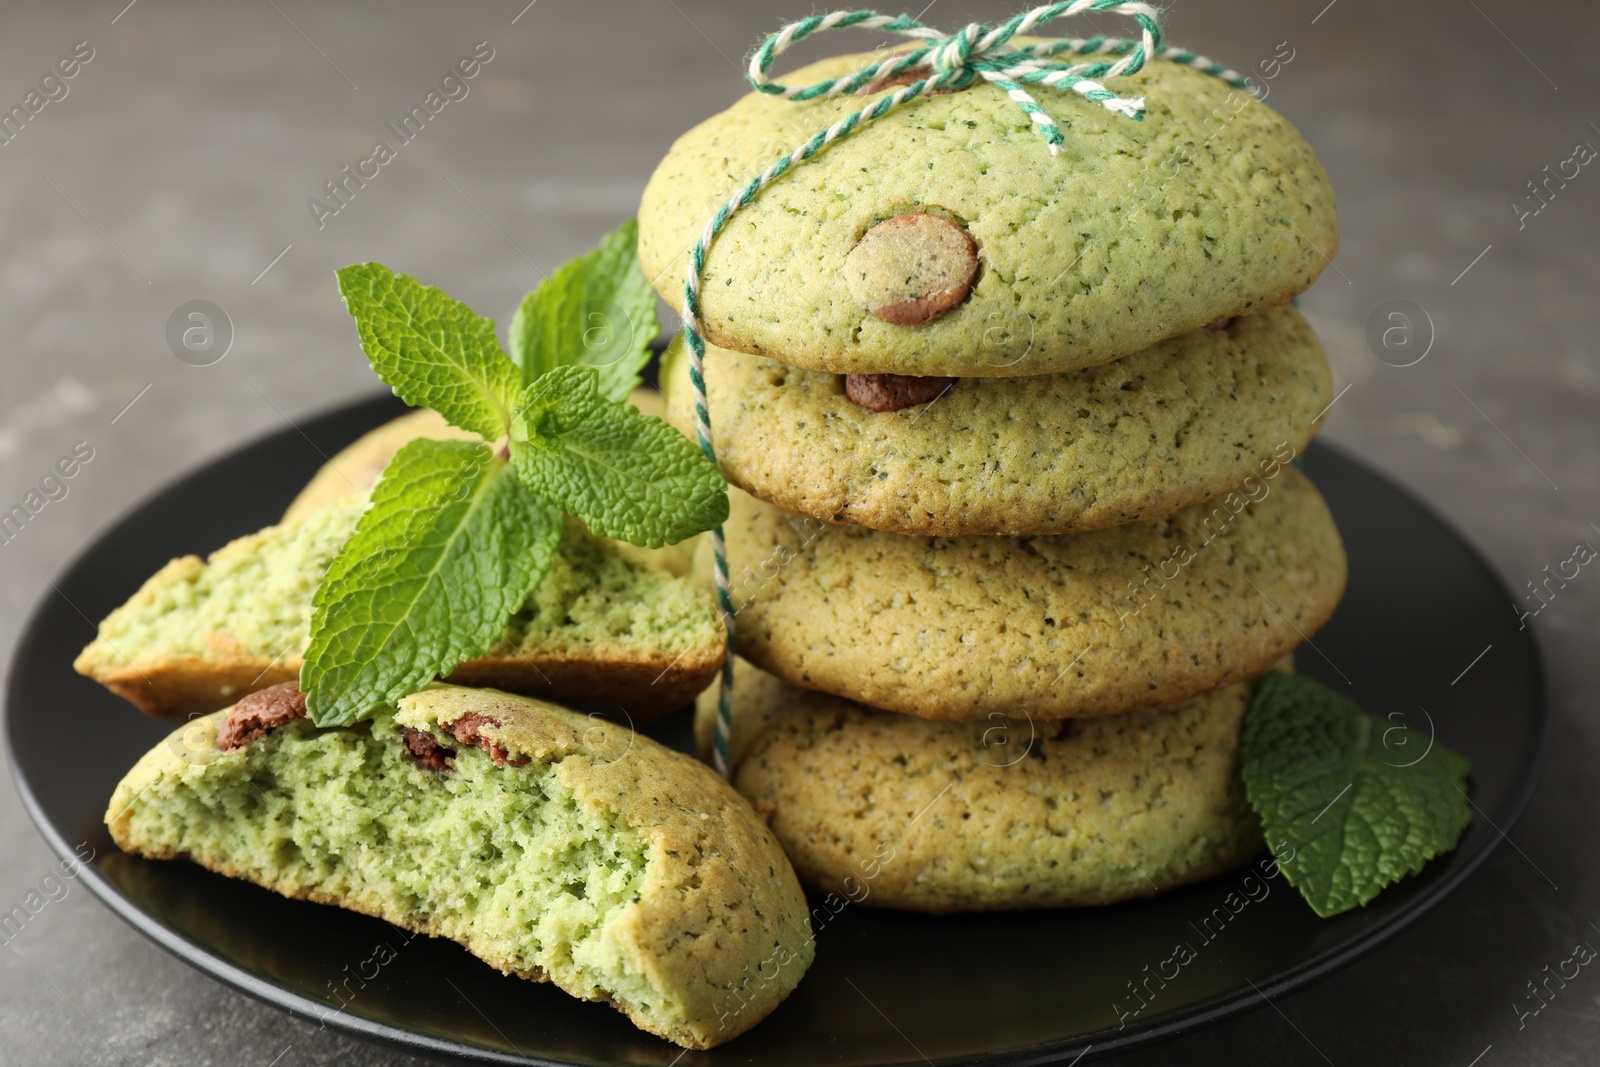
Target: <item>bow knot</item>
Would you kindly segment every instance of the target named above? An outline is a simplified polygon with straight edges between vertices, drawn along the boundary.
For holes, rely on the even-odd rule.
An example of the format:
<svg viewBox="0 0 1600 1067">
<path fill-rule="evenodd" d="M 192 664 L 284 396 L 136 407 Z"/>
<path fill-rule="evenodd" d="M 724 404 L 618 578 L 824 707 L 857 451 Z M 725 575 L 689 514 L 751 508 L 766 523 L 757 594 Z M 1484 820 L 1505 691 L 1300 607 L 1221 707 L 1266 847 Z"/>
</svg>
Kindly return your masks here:
<svg viewBox="0 0 1600 1067">
<path fill-rule="evenodd" d="M 961 71 L 966 67 L 972 55 L 973 45 L 984 27 L 976 23 L 971 23 L 963 31 L 948 38 L 930 49 L 930 66 L 934 72 L 942 74 Z"/>
<path fill-rule="evenodd" d="M 916 79 L 861 116 L 867 122 L 911 99 L 933 90 L 960 91 L 983 79 L 1005 91 L 1034 124 L 1054 154 L 1065 140 L 1058 125 L 1024 87 L 1031 83 L 1072 90 L 1110 110 L 1138 122 L 1145 116 L 1143 98 L 1125 98 L 1103 85 L 1099 79 L 1137 73 L 1149 57 L 1163 53 L 1157 9 L 1142 0 L 1067 0 L 1030 9 L 994 27 L 973 22 L 954 34 L 944 35 L 905 15 L 887 16 L 870 11 L 840 11 L 796 21 L 766 39 L 751 58 L 748 78 L 757 91 L 793 100 L 805 100 L 876 91 L 894 79 Z M 882 29 L 914 40 L 917 46 L 835 79 L 806 86 L 788 86 L 770 81 L 767 73 L 778 55 L 815 32 L 849 28 Z M 1131 16 L 1142 30 L 1138 40 L 1082 38 L 1015 46 L 1011 39 L 1049 21 L 1093 11 Z M 1102 57 L 1080 63 L 1055 57 L 1096 54 Z M 1105 53 L 1119 56 L 1114 61 L 1103 58 Z"/>
</svg>

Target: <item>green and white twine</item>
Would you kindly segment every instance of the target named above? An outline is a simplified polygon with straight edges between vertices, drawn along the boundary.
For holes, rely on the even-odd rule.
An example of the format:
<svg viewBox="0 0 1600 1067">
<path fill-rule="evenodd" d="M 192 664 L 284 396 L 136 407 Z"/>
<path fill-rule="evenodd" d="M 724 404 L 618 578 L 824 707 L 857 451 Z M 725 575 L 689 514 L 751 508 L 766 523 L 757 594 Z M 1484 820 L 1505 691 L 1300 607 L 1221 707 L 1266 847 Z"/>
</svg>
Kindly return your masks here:
<svg viewBox="0 0 1600 1067">
<path fill-rule="evenodd" d="M 1151 55 L 1190 66 L 1254 94 L 1257 88 L 1240 74 L 1193 53 L 1162 45 L 1158 10 L 1138 0 L 1072 0 L 1032 8 L 993 28 L 975 23 L 947 36 L 905 15 L 887 16 L 871 11 L 838 11 L 792 22 L 767 38 L 751 57 L 747 78 L 758 92 L 798 101 L 872 92 L 907 71 L 924 76 L 823 129 L 749 181 L 715 211 L 692 250 L 683 307 L 684 335 L 689 350 L 698 443 L 709 460 L 716 462 L 703 368 L 706 347 L 699 294 L 709 249 L 730 218 L 791 167 L 812 158 L 827 145 L 880 118 L 910 100 L 936 90 L 962 91 L 982 79 L 1005 91 L 1030 120 L 1054 156 L 1065 141 L 1060 128 L 1023 86 L 1037 84 L 1073 91 L 1111 111 L 1135 121 L 1144 120 L 1144 98 L 1125 98 L 1106 88 L 1098 79 L 1135 74 Z M 807 86 L 785 86 L 766 77 L 775 59 L 794 44 L 818 32 L 851 28 L 889 31 L 920 42 L 914 49 L 884 59 L 836 79 Z M 726 777 L 732 768 L 729 743 L 734 658 L 737 651 L 732 597 L 724 534 L 720 525 L 711 532 L 717 593 L 727 632 L 727 653 L 722 668 L 713 748 L 714 768 Z M 1074 38 L 1018 46 L 1010 40 L 1050 21 L 1088 12 L 1108 12 L 1132 17 L 1143 31 L 1138 39 Z M 1116 55 L 1117 60 L 1070 63 L 1054 58 L 1075 55 Z"/>
</svg>

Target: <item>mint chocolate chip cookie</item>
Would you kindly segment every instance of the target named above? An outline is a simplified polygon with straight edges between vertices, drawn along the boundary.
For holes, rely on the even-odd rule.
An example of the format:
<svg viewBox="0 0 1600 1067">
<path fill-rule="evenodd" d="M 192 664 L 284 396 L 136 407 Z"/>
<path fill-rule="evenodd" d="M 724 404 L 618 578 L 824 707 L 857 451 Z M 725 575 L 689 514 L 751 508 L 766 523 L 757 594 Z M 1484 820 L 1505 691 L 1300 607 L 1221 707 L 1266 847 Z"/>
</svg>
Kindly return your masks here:
<svg viewBox="0 0 1600 1067">
<path fill-rule="evenodd" d="M 74 667 L 151 714 L 177 718 L 213 711 L 256 689 L 299 678 L 309 640 L 315 587 L 358 523 L 368 498 L 364 493 L 328 504 L 296 521 L 281 523 L 230 543 L 203 560 L 193 555 L 172 560 L 99 624 L 97 636 L 76 659 Z M 684 706 L 714 674 L 722 661 L 726 639 L 713 599 L 686 580 L 633 562 L 574 522 L 567 523 L 548 571 L 488 654 L 456 665 L 452 679 L 465 684 L 488 685 L 570 702 L 602 701 L 619 706 L 639 725 Z"/>
<path fill-rule="evenodd" d="M 1232 315 L 1286 302 L 1310 285 L 1335 251 L 1338 237 L 1331 189 L 1320 163 L 1296 130 L 1272 109 L 1206 73 L 1157 58 L 1135 76 L 1110 79 L 1109 88 L 1145 99 L 1147 118 L 1135 123 L 1060 89 L 1033 88 L 1065 133 L 1063 150 L 1053 156 L 1007 94 L 989 85 L 913 100 L 786 172 L 734 215 L 709 251 L 701 290 L 707 336 L 717 345 L 813 370 L 841 373 L 996 377 L 1057 373 L 1105 362 Z M 753 93 L 681 136 L 652 177 L 639 210 L 641 264 L 665 299 L 681 305 L 689 251 L 718 204 L 794 146 L 875 98 L 852 97 L 796 102 Z M 785 76 L 788 84 L 808 84 L 858 69 L 868 55 L 831 58 Z"/>
<path fill-rule="evenodd" d="M 1225 495 L 1160 518 L 1085 533 L 1030 537 L 918 537 L 829 524 L 788 513 L 731 489 L 732 515 L 725 526 L 740 655 L 790 683 L 910 715 L 967 721 L 1025 713 L 1037 720 L 1092 717 L 1167 705 L 1262 673 L 1317 630 L 1331 615 L 1343 592 L 1347 567 L 1343 546 L 1326 505 L 1308 478 L 1288 465 L 1276 464 Z"/>
<path fill-rule="evenodd" d="M 418 933 L 450 938 L 504 973 L 553 983 L 576 997 L 610 1002 L 643 1029 L 689 1048 L 706 1048 L 734 1038 L 769 1013 L 796 985 L 814 955 L 805 898 L 775 839 L 749 806 L 709 769 L 619 725 L 501 692 L 435 685 L 354 726 L 319 729 L 304 717 L 304 699 L 290 685 L 189 723 L 146 754 L 117 786 L 105 818 L 120 848 L 154 859 L 182 858 L 278 892 L 372 915 Z"/>
<path fill-rule="evenodd" d="M 1019 535 L 1079 532 L 1169 514 L 1184 506 L 1217 497 L 1306 447 L 1333 392 L 1323 350 L 1299 311 L 1287 306 L 1235 319 L 1224 328 L 1197 330 L 1115 361 L 1077 371 L 1021 378 L 912 379 L 941 382 L 942 388 L 899 410 L 871 411 L 856 400 L 845 376 L 795 368 L 768 358 L 713 348 L 705 360 L 705 374 L 720 464 L 731 483 L 789 512 L 896 533 L 926 535 Z M 664 374 L 672 421 L 693 433 L 687 360 L 673 353 Z"/>
<path fill-rule="evenodd" d="M 1262 833 L 1239 776 L 1240 729 L 1256 683 L 1250 680 L 1200 695 L 1171 708 L 1064 722 L 1030 721 L 1022 707 L 975 723 L 937 722 L 882 712 L 836 697 L 792 686 L 739 662 L 731 734 L 734 785 L 766 818 L 804 883 L 867 906 L 938 912 L 1092 905 L 1148 896 L 1235 868 L 1263 849 Z M 695 727 L 702 752 L 709 749 L 717 699 L 711 689 L 700 699 Z"/>
</svg>

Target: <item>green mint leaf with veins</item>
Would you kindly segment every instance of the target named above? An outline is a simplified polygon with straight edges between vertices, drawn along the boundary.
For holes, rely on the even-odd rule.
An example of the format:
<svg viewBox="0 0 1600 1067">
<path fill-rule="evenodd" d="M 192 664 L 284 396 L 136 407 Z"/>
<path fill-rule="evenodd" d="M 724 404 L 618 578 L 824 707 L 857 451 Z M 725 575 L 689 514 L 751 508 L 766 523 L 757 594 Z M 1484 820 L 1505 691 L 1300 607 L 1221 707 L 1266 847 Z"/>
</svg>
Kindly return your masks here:
<svg viewBox="0 0 1600 1067">
<path fill-rule="evenodd" d="M 692 442 L 658 418 L 641 415 L 635 408 L 602 395 L 598 371 L 588 367 L 567 366 L 551 369 L 525 390 L 517 408 L 517 421 L 510 447 L 512 463 L 526 488 L 582 519 L 594 534 L 649 547 L 680 541 L 723 522 L 728 516 L 727 486 L 720 472 Z"/>
<path fill-rule="evenodd" d="M 452 672 L 461 661 L 486 654 L 502 635 L 508 616 L 520 609 L 550 567 L 565 521 L 559 510 L 530 494 L 487 443 L 416 439 L 397 451 L 373 490 L 370 506 L 315 591 L 310 641 L 299 683 L 308 694 L 308 714 L 318 726 L 348 725 Z"/>
<path fill-rule="evenodd" d="M 603 239 L 597 248 L 566 263 L 524 298 L 511 323 L 509 338 L 511 359 L 521 368 L 521 384 L 527 386 L 556 367 L 577 365 L 594 367 L 599 374 L 601 395 L 610 400 L 622 400 L 641 383 L 640 372 L 650 359 L 650 344 L 657 337 L 656 296 L 643 273 L 637 257 L 637 223 L 631 219 Z"/>
<path fill-rule="evenodd" d="M 514 404 L 522 387 L 520 373 L 501 348 L 495 334 L 495 324 L 439 290 L 375 263 L 352 265 L 337 271 L 341 294 L 358 327 L 362 347 L 379 377 L 410 405 L 435 408 L 449 423 L 493 441 L 508 433 Z"/>
<path fill-rule="evenodd" d="M 1452 849 L 1472 818 L 1465 785 L 1470 762 L 1411 729 L 1368 717 L 1355 703 L 1308 678 L 1272 671 L 1261 679 L 1246 717 L 1241 740 L 1241 774 L 1249 800 L 1261 819 L 1269 846 L 1279 855 L 1279 867 L 1320 916 L 1328 917 L 1370 902 L 1385 886 L 1420 871 L 1428 860 Z"/>
</svg>

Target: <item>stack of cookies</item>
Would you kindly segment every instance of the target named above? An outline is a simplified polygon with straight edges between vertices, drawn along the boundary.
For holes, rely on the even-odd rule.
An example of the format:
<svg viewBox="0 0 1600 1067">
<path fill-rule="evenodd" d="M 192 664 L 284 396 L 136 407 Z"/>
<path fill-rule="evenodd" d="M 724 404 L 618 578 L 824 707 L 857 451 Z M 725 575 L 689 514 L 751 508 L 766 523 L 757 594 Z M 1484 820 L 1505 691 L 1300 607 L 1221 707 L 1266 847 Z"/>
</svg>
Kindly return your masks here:
<svg viewBox="0 0 1600 1067">
<path fill-rule="evenodd" d="M 1275 112 L 1198 70 L 1159 59 L 1111 88 L 1146 99 L 1147 119 L 1136 123 L 1062 92 L 1040 96 L 1067 136 L 1053 157 L 1006 95 L 987 86 L 915 99 L 786 173 L 730 219 L 704 265 L 705 381 L 719 459 L 735 497 L 726 530 L 740 656 L 731 741 L 734 783 L 767 818 L 805 882 L 875 904 L 933 911 L 1106 903 L 1210 876 L 1248 860 L 1263 843 L 1236 772 L 1239 730 L 1254 684 L 1329 618 L 1345 587 L 1345 554 L 1324 501 L 1293 464 L 1333 399 L 1326 356 L 1291 299 L 1313 282 L 1338 242 L 1326 174 L 1300 135 Z M 677 302 L 689 248 L 718 203 L 795 144 L 864 105 L 865 99 L 795 102 L 755 93 L 681 137 L 654 175 L 640 209 L 640 259 L 666 299 Z M 669 402 L 685 428 L 693 404 L 682 353 L 663 372 Z M 845 56 L 812 65 L 785 80 L 807 85 L 859 69 L 874 57 Z"/>
</svg>

